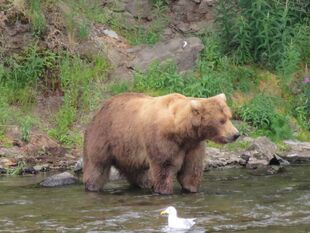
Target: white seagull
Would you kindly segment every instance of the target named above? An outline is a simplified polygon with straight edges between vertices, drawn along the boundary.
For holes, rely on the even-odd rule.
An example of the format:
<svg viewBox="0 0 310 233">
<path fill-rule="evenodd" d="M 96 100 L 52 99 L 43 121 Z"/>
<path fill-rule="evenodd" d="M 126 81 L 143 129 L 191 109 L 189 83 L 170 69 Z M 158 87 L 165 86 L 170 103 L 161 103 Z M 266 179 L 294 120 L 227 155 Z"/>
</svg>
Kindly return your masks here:
<svg viewBox="0 0 310 233">
<path fill-rule="evenodd" d="M 194 220 L 197 218 L 179 218 L 177 215 L 177 210 L 172 206 L 170 206 L 164 210 L 160 213 L 161 215 L 168 214 L 168 226 L 169 228 L 180 229 L 189 229 L 195 224 Z"/>
</svg>

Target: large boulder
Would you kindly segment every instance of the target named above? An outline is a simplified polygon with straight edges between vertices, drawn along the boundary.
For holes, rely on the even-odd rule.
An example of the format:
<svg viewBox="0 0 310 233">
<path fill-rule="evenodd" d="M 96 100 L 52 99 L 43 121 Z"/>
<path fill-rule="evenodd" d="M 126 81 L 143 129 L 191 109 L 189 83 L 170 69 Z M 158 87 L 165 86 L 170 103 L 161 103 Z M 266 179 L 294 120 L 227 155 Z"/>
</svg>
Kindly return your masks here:
<svg viewBox="0 0 310 233">
<path fill-rule="evenodd" d="M 271 165 L 287 165 L 290 163 L 289 162 L 277 155 L 277 146 L 265 136 L 261 137 L 259 137 L 255 139 L 247 149 L 243 152 L 242 151 L 241 157 L 246 160 L 246 166 L 247 168 L 256 169 L 261 167 L 265 167 Z"/>
<path fill-rule="evenodd" d="M 175 38 L 168 41 L 158 43 L 151 47 L 142 47 L 138 52 L 137 50 L 136 56 L 131 65 L 135 70 L 145 71 L 152 62 L 157 61 L 161 62 L 169 59 L 176 63 L 177 67 L 180 72 L 188 70 L 193 69 L 199 56 L 199 53 L 204 47 L 200 39 L 196 37 L 191 37 L 187 38 Z"/>
<path fill-rule="evenodd" d="M 214 15 L 214 10 L 215 0 L 169 0 L 169 6 L 172 13 L 171 16 L 171 25 L 179 31 L 185 33 L 201 31 L 208 27 L 212 26 Z"/>
<path fill-rule="evenodd" d="M 255 139 L 249 147 L 242 154 L 242 158 L 246 160 L 247 162 L 246 167 L 249 168 L 255 168 L 269 165 L 269 162 L 273 159 L 276 154 L 277 148 L 277 146 L 273 143 L 266 137 L 260 137 L 256 139 Z"/>
<path fill-rule="evenodd" d="M 78 183 L 78 179 L 70 173 L 68 172 L 62 172 L 64 173 L 57 174 L 49 177 L 43 180 L 40 184 L 41 186 L 46 187 L 54 187 L 68 185 L 74 184 Z"/>
</svg>

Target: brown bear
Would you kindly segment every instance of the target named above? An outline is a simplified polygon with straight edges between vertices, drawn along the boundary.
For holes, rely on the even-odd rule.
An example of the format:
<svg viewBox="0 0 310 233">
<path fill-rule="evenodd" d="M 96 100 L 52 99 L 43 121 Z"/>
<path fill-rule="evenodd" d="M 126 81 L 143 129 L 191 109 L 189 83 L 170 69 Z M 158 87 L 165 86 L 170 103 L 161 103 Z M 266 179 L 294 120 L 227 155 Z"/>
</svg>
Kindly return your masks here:
<svg viewBox="0 0 310 233">
<path fill-rule="evenodd" d="M 226 96 L 222 94 L 209 98 L 196 98 L 186 97 L 180 94 L 172 94 L 156 97 L 152 97 L 137 93 L 125 93 L 111 98 L 105 102 L 103 106 L 93 119 L 85 132 L 84 151 L 84 171 L 83 180 L 87 191 L 101 191 L 108 180 L 111 166 L 115 166 L 128 180 L 132 184 L 145 188 L 151 188 L 155 192 L 161 194 L 173 194 L 173 178 L 175 174 L 184 191 L 197 192 L 202 178 L 203 171 L 204 141 L 209 140 L 219 143 L 229 143 L 239 138 L 239 132 L 232 124 L 230 120 L 232 116 L 231 112 L 226 103 Z"/>
</svg>

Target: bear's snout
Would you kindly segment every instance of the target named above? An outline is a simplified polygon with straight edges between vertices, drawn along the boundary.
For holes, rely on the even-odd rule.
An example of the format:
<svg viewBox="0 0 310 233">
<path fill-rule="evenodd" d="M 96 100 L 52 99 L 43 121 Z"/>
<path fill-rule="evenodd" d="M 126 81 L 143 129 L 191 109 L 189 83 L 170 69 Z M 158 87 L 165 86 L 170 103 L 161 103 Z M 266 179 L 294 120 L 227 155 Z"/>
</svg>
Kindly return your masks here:
<svg viewBox="0 0 310 233">
<path fill-rule="evenodd" d="M 240 137 L 240 133 L 238 132 L 236 133 L 231 136 L 230 135 L 229 142 L 232 142 L 236 140 Z"/>
</svg>

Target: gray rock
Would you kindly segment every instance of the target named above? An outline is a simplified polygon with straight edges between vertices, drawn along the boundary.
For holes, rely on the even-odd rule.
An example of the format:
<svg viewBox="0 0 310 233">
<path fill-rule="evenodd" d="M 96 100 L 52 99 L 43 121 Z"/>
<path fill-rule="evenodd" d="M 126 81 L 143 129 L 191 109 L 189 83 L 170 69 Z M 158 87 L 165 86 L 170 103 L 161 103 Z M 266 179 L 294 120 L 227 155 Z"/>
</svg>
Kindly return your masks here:
<svg viewBox="0 0 310 233">
<path fill-rule="evenodd" d="M 74 170 L 75 173 L 82 173 L 83 171 L 83 158 L 80 158 L 76 163 L 73 170 Z"/>
<path fill-rule="evenodd" d="M 310 153 L 310 142 L 304 142 L 288 140 L 285 140 L 284 143 L 290 147 L 292 148 L 290 149 L 301 152 L 304 151 L 309 151 Z M 310 157 L 310 154 L 309 155 Z"/>
<path fill-rule="evenodd" d="M 273 158 L 276 153 L 277 150 L 277 146 L 266 137 L 264 135 L 263 137 L 259 137 L 253 141 L 252 145 L 249 147 L 247 151 L 250 152 L 251 156 L 257 159 L 266 160 L 268 160 L 268 162 Z"/>
<path fill-rule="evenodd" d="M 246 162 L 244 159 L 240 157 L 237 153 L 223 150 L 221 150 L 217 148 L 206 147 L 205 152 L 205 157 L 203 161 L 205 171 L 206 170 L 213 168 L 230 167 L 237 167 L 244 166 Z"/>
<path fill-rule="evenodd" d="M 49 164 L 41 164 L 39 165 L 40 164 L 33 166 L 33 169 L 37 172 L 41 172 L 39 171 L 43 172 L 51 170 L 50 169 L 50 168 Z"/>
<path fill-rule="evenodd" d="M 282 155 L 283 157 L 284 158 L 293 163 L 308 162 L 310 161 L 310 142 L 304 142 L 287 140 L 283 142 L 290 147 L 290 150 Z"/>
<path fill-rule="evenodd" d="M 250 157 L 247 162 L 246 164 L 246 168 L 252 169 L 256 169 L 262 167 L 267 167 L 265 166 L 269 165 L 269 161 L 265 159 L 257 159 L 254 157 Z"/>
<path fill-rule="evenodd" d="M 256 169 L 260 167 L 264 167 L 268 165 L 269 165 L 271 160 L 275 160 L 276 150 L 277 152 L 277 146 L 273 143 L 266 137 L 258 137 L 258 138 L 254 140 L 250 146 L 241 154 L 241 157 L 247 161 L 246 163 L 246 167 L 252 169 Z"/>
<path fill-rule="evenodd" d="M 103 32 L 105 35 L 115 39 L 119 39 L 119 38 L 118 34 L 114 31 L 113 30 L 105 29 Z"/>
<path fill-rule="evenodd" d="M 290 164 L 287 160 L 277 155 L 276 152 L 277 148 L 275 144 L 271 142 L 267 137 L 261 137 L 254 139 L 248 137 L 244 137 L 239 139 L 250 144 L 247 149 L 239 149 L 232 151 L 225 147 L 221 149 L 215 148 L 206 147 L 206 155 L 203 161 L 205 169 L 225 167 L 231 167 L 244 166 L 249 169 L 256 169 L 265 170 L 265 173 L 272 173 L 271 170 L 276 170 L 270 168 L 268 171 L 268 167 L 273 166 L 277 166 L 282 167 Z"/>
<path fill-rule="evenodd" d="M 78 179 L 70 173 L 68 172 L 62 172 L 64 173 L 57 174 L 49 177 L 44 180 L 40 183 L 41 186 L 46 187 L 54 187 L 67 185 L 76 184 L 78 181 Z"/>
<path fill-rule="evenodd" d="M 148 68 L 149 64 L 155 61 L 159 61 L 161 62 L 169 59 L 173 61 L 177 64 L 177 67 L 180 72 L 192 69 L 195 65 L 200 52 L 204 47 L 200 39 L 196 37 L 192 37 L 188 38 L 175 38 L 170 40 L 166 42 L 160 42 L 156 44 L 152 47 L 145 47 L 138 51 L 136 56 L 131 65 L 135 69 L 142 71 L 144 71 Z"/>
<path fill-rule="evenodd" d="M 125 10 L 127 11 L 135 17 L 146 18 L 147 18 L 151 15 L 152 11 L 152 6 L 150 1 L 148 0 L 121 0 L 124 2 L 125 6 Z"/>
</svg>

